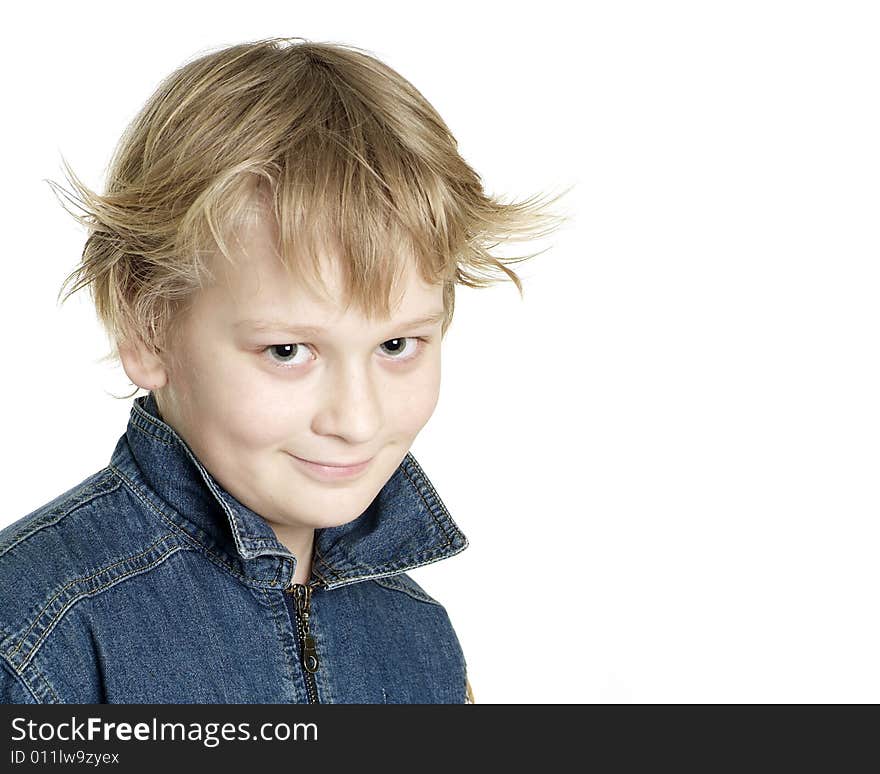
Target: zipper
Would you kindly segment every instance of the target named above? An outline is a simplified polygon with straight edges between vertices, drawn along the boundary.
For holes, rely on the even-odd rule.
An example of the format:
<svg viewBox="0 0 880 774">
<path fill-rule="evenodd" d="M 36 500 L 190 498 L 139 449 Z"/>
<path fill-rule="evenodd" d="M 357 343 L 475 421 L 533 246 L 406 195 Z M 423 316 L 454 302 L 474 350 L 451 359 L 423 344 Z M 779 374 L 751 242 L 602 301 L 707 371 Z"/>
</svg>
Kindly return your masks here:
<svg viewBox="0 0 880 774">
<path fill-rule="evenodd" d="M 293 615 L 298 642 L 300 649 L 300 662 L 302 667 L 309 703 L 318 703 L 317 688 L 314 675 L 318 670 L 320 665 L 314 636 L 310 633 L 311 596 L 314 589 L 319 584 L 315 583 L 306 584 L 294 583 L 285 589 L 285 597 L 288 601 Z"/>
</svg>

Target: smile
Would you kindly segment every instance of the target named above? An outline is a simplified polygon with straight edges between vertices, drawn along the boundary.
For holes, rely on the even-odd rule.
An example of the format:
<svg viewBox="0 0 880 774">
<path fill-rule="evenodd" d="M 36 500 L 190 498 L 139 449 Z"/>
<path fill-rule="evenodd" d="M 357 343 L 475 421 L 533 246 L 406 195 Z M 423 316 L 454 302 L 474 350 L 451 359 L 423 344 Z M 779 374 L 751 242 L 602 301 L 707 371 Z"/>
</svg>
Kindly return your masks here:
<svg viewBox="0 0 880 774">
<path fill-rule="evenodd" d="M 291 454 L 290 456 L 306 471 L 323 480 L 336 480 L 349 478 L 357 475 L 366 470 L 373 458 L 354 465 L 344 466 L 323 464 L 303 459 Z"/>
</svg>

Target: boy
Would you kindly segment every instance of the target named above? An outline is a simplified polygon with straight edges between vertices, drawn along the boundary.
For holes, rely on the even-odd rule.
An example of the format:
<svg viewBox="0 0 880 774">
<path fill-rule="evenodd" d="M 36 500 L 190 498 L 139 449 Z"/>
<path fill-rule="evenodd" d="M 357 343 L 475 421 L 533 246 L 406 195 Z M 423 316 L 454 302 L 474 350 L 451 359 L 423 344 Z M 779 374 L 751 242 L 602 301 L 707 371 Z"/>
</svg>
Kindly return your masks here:
<svg viewBox="0 0 880 774">
<path fill-rule="evenodd" d="M 137 399 L 107 467 L 0 532 L 0 698 L 15 703 L 465 703 L 470 697 L 464 655 L 445 611 L 405 571 L 452 556 L 468 544 L 408 448 L 436 407 L 440 381 L 440 344 L 451 320 L 456 282 L 478 288 L 492 281 L 478 273 L 500 269 L 522 290 L 515 274 L 486 250 L 500 241 L 545 234 L 560 221 L 532 202 L 506 205 L 486 195 L 442 120 L 415 88 L 390 68 L 355 48 L 277 38 L 233 46 L 195 59 L 166 78 L 125 133 L 109 171 L 106 194 L 93 194 L 71 174 L 89 234 L 70 294 L 88 285 L 126 375 L 149 394 Z"/>
</svg>

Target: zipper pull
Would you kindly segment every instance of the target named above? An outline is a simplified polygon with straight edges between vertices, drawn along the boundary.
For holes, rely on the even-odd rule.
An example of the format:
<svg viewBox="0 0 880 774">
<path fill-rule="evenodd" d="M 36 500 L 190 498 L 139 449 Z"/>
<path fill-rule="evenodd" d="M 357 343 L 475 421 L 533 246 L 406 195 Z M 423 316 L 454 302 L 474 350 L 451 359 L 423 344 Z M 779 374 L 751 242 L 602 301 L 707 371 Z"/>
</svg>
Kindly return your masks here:
<svg viewBox="0 0 880 774">
<path fill-rule="evenodd" d="M 319 665 L 315 641 L 312 635 L 306 633 L 303 649 L 303 664 L 306 671 L 313 674 L 318 671 Z"/>
<path fill-rule="evenodd" d="M 310 602 L 312 590 L 312 586 L 301 584 L 295 584 L 294 589 L 297 609 L 302 625 L 303 642 L 302 655 L 303 665 L 307 672 L 314 674 L 319 669 L 319 663 L 315 640 L 309 630 Z"/>
</svg>

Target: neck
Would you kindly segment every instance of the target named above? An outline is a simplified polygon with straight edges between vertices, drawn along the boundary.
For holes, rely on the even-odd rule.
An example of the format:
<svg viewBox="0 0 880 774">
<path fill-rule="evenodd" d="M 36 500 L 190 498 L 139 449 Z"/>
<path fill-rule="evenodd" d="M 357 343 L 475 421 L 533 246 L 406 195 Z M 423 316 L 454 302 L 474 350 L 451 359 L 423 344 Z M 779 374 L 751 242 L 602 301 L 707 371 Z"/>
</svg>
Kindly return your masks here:
<svg viewBox="0 0 880 774">
<path fill-rule="evenodd" d="M 308 582 L 311 574 L 311 563 L 314 541 L 314 528 L 308 527 L 294 527 L 271 524 L 277 538 L 297 559 L 292 582 L 304 584 Z"/>
</svg>

